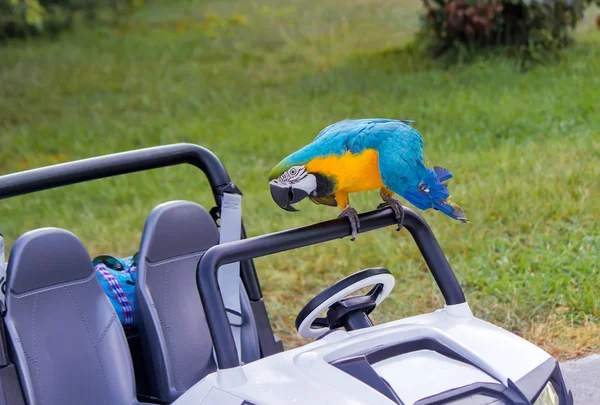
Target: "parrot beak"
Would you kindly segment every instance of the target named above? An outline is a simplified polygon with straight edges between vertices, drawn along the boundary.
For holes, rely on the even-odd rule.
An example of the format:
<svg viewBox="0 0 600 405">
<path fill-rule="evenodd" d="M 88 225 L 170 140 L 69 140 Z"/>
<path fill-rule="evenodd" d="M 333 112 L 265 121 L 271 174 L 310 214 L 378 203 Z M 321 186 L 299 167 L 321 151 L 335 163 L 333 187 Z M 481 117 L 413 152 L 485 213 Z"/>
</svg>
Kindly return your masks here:
<svg viewBox="0 0 600 405">
<path fill-rule="evenodd" d="M 276 204 L 286 211 L 295 212 L 300 210 L 295 208 L 291 205 L 300 201 L 309 195 L 305 190 L 291 186 L 284 186 L 278 183 L 270 182 L 270 188 L 272 197 Z"/>
<path fill-rule="evenodd" d="M 273 200 L 283 209 L 292 212 L 300 211 L 291 205 L 297 203 L 305 198 L 316 189 L 316 180 L 314 175 L 310 174 L 299 182 L 292 184 L 283 184 L 277 180 L 270 181 L 270 189 Z"/>
</svg>

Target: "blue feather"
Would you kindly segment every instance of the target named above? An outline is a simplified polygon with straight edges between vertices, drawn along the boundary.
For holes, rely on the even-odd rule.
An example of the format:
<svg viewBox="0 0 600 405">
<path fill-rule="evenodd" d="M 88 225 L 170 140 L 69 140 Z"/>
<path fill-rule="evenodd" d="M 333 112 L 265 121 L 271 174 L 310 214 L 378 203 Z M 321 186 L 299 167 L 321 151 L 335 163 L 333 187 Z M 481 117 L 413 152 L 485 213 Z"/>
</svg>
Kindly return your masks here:
<svg viewBox="0 0 600 405">
<path fill-rule="evenodd" d="M 322 130 L 312 142 L 286 158 L 277 166 L 281 167 L 274 172 L 282 171 L 293 165 L 305 164 L 314 158 L 335 155 L 342 155 L 348 151 L 357 154 L 367 149 L 378 149 L 381 144 L 391 138 L 401 141 L 406 137 L 411 137 L 408 152 L 419 157 L 423 145 L 420 134 L 413 128 L 399 120 L 376 118 L 369 119 L 345 120 L 330 125 Z M 401 150 L 397 152 L 401 155 L 407 152 Z"/>
<path fill-rule="evenodd" d="M 438 202 L 434 202 L 433 208 L 442 212 L 454 219 L 459 220 L 463 222 L 469 222 L 469 221 L 462 210 L 458 205 L 454 204 L 447 200 L 443 200 Z"/>
<path fill-rule="evenodd" d="M 449 193 L 447 188 L 439 179 L 435 171 L 431 169 L 427 169 L 427 173 L 419 187 L 426 190 L 428 195 L 429 194 L 432 200 L 444 200 L 449 197 Z"/>
<path fill-rule="evenodd" d="M 438 166 L 434 166 L 434 168 L 433 169 L 439 181 L 442 182 L 448 180 L 453 177 L 450 171 L 442 167 Z"/>
<path fill-rule="evenodd" d="M 431 200 L 428 195 L 418 192 L 407 191 L 400 195 L 418 208 L 422 210 L 426 210 L 432 208 Z"/>
<path fill-rule="evenodd" d="M 433 207 L 433 208 L 438 210 L 442 212 L 447 215 L 452 217 L 452 214 L 454 210 L 454 208 L 450 205 L 442 201 L 440 202 L 434 202 Z M 456 219 L 458 218 L 453 217 Z"/>
</svg>

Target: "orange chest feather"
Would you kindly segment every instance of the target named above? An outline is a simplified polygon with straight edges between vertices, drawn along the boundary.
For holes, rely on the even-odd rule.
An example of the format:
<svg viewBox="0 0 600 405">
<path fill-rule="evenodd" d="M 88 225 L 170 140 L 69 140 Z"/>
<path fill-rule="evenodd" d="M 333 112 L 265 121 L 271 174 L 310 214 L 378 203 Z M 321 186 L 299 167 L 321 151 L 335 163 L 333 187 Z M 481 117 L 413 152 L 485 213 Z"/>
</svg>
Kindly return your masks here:
<svg viewBox="0 0 600 405">
<path fill-rule="evenodd" d="M 338 156 L 336 155 L 313 159 L 305 166 L 309 172 L 318 172 L 336 180 L 336 191 L 354 192 L 365 191 L 379 188 L 384 186 L 380 175 L 378 163 L 378 153 L 373 149 L 368 149 L 359 154 L 353 154 L 347 151 L 344 155 Z"/>
</svg>

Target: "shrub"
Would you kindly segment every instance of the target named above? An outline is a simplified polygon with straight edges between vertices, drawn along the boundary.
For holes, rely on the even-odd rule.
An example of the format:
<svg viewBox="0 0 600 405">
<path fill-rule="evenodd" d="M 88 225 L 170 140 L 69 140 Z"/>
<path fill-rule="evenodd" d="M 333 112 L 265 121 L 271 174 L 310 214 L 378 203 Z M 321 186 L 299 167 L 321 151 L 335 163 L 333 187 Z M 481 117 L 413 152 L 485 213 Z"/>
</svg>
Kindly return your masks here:
<svg viewBox="0 0 600 405">
<path fill-rule="evenodd" d="M 429 39 L 436 57 L 453 49 L 463 53 L 471 53 L 481 48 L 499 47 L 516 51 L 522 61 L 533 60 L 540 60 L 569 44 L 572 40 L 572 31 L 581 19 L 586 8 L 594 2 L 600 5 L 600 0 L 423 0 L 426 11 L 422 36 Z"/>
<path fill-rule="evenodd" d="M 9 37 L 26 37 L 44 33 L 55 34 L 60 31 L 71 27 L 76 14 L 80 14 L 90 21 L 95 19 L 99 10 L 104 7 L 110 7 L 117 14 L 140 5 L 140 0 L 20 0 L 0 0 L 0 41 Z"/>
</svg>

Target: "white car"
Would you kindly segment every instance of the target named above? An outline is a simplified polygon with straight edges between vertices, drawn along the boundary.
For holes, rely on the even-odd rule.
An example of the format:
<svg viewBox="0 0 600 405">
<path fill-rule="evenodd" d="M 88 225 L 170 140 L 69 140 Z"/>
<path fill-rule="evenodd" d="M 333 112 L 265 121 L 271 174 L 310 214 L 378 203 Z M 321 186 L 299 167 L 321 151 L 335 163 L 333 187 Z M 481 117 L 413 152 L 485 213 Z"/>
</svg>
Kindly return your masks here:
<svg viewBox="0 0 600 405">
<path fill-rule="evenodd" d="M 413 236 L 446 300 L 445 307 L 429 313 L 374 326 L 368 316 L 394 288 L 394 276 L 385 268 L 365 269 L 345 278 L 321 292 L 300 311 L 296 323 L 299 334 L 306 338 L 318 338 L 313 343 L 246 364 L 239 363 L 216 281 L 217 269 L 222 265 L 237 260 L 280 252 L 349 235 L 350 229 L 345 221 L 337 220 L 216 246 L 208 250 L 198 266 L 198 283 L 215 347 L 215 351 L 220 369 L 197 383 L 176 401 L 174 405 L 211 404 L 236 405 L 330 404 L 343 405 L 373 404 L 434 405 L 526 405 L 573 405 L 572 395 L 565 386 L 558 362 L 550 355 L 531 343 L 507 331 L 474 316 L 452 271 L 430 229 L 421 217 L 406 207 L 404 225 Z M 394 216 L 391 209 L 360 214 L 362 232 L 394 224 Z M 356 296 L 351 294 L 368 286 L 373 286 L 368 294 Z M 326 310 L 326 317 L 317 317 Z"/>
<path fill-rule="evenodd" d="M 114 276 L 109 283 L 111 291 L 103 290 L 84 244 L 74 233 L 47 225 L 43 216 L 35 217 L 42 227 L 19 235 L 3 234 L 12 244 L 2 282 L 0 333 L 0 405 L 368 405 L 573 405 L 573 398 L 564 383 L 558 362 L 543 350 L 510 332 L 474 317 L 456 278 L 427 223 L 413 211 L 405 207 L 404 226 L 413 237 L 445 299 L 445 307 L 429 313 L 374 326 L 368 316 L 393 291 L 395 277 L 385 268 L 369 268 L 351 275 L 325 289 L 300 310 L 295 324 L 299 334 L 315 341 L 287 351 L 271 329 L 253 259 L 351 235 L 350 225 L 344 218 L 246 239 L 241 219 L 241 193 L 215 155 L 196 144 L 175 144 L 108 155 L 0 176 L 0 200 L 72 184 L 180 164 L 193 164 L 207 175 L 216 206 L 210 212 L 195 202 L 171 201 L 158 205 L 149 213 L 140 239 L 134 298 L 125 296 Z M 391 208 L 359 214 L 361 233 L 397 224 Z M 115 306 L 127 307 L 130 324 L 120 323 Z M 353 295 L 366 287 L 372 287 L 365 295 Z"/>
</svg>

